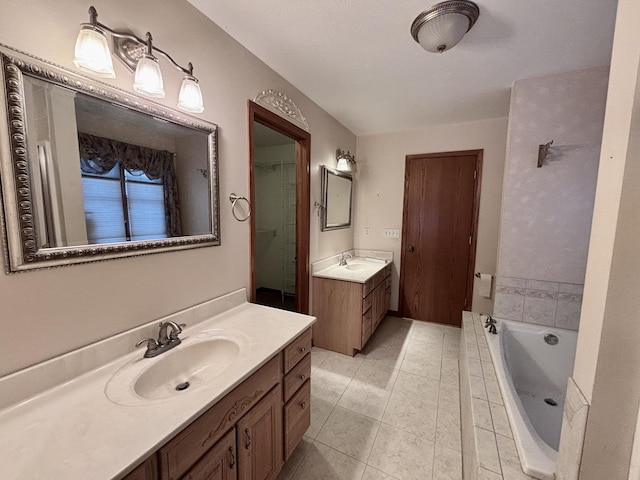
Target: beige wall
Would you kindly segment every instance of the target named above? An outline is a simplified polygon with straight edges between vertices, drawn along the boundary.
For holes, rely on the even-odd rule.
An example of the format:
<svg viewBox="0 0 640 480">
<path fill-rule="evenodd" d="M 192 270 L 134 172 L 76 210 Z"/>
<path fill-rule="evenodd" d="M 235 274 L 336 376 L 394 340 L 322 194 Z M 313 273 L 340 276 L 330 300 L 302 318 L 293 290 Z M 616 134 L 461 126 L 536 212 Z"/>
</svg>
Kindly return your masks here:
<svg viewBox="0 0 640 480">
<path fill-rule="evenodd" d="M 635 0 L 619 0 L 599 171 L 585 286 L 584 297 L 574 374 L 574 378 L 590 405 L 580 476 L 580 480 L 627 479 L 640 398 L 640 255 L 638 240 L 640 233 L 640 216 L 637 209 L 640 204 L 640 66 L 640 38 L 637 27 L 640 23 L 640 4 Z"/>
<path fill-rule="evenodd" d="M 0 330 L 3 334 L 0 376 L 120 332 L 237 288 L 249 286 L 249 225 L 232 219 L 228 199 L 229 193 L 248 194 L 247 101 L 260 91 L 271 88 L 285 92 L 296 102 L 308 120 L 312 137 L 311 200 L 320 200 L 319 164 L 335 164 L 335 148 L 355 150 L 355 136 L 349 131 L 183 0 L 169 2 L 112 0 L 93 1 L 101 22 L 117 29 L 129 29 L 141 37 L 147 30 L 152 32 L 156 44 L 182 63 L 192 61 L 203 91 L 206 111 L 200 116 L 219 125 L 221 228 L 222 246 L 160 254 L 18 274 L 0 275 Z M 88 21 L 88 3 L 80 0 L 13 2 L 1 0 L 4 15 L 0 16 L 0 42 L 71 68 L 74 45 L 80 23 Z M 318 217 L 312 216 L 310 261 L 352 248 L 353 240 L 351 228 L 335 235 L 320 235 Z M 161 59 L 167 97 L 162 103 L 176 106 L 180 76 L 168 63 Z M 132 92 L 133 76 L 114 59 L 117 78 L 108 82 Z"/>
<path fill-rule="evenodd" d="M 383 233 L 385 228 L 402 228 L 402 217 L 404 193 L 404 177 L 405 157 L 410 154 L 431 153 L 477 149 L 484 149 L 476 260 L 475 271 L 495 273 L 501 195 L 507 131 L 507 118 L 442 126 L 399 132 L 358 137 L 357 144 L 357 156 L 358 168 L 355 185 L 356 193 L 355 228 L 354 240 L 356 248 L 394 251 L 394 268 L 392 276 L 392 310 L 398 309 L 398 297 L 401 238 L 384 238 Z M 474 291 L 472 309 L 478 312 L 492 312 L 494 300 L 481 297 Z M 364 237 L 364 228 L 370 228 L 370 237 Z"/>
</svg>

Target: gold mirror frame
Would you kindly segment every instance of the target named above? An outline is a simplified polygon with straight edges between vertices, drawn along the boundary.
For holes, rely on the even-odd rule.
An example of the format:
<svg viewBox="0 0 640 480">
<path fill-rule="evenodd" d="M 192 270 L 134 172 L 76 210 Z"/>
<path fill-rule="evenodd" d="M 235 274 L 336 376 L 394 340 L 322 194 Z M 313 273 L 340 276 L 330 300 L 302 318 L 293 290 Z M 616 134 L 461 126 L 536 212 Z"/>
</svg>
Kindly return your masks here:
<svg viewBox="0 0 640 480">
<path fill-rule="evenodd" d="M 47 61 L 0 44 L 1 79 L 3 90 L 0 100 L 0 170 L 1 199 L 0 204 L 6 274 L 16 272 L 163 252 L 220 245 L 219 183 L 217 149 L 217 125 L 200 120 L 123 90 L 106 84 Z M 38 248 L 37 222 L 34 216 L 34 204 L 27 146 L 26 109 L 23 82 L 25 74 L 65 88 L 89 95 L 104 101 L 204 133 L 208 135 L 208 168 L 211 233 L 207 234 L 163 239 L 104 244 L 49 248 Z"/>
</svg>

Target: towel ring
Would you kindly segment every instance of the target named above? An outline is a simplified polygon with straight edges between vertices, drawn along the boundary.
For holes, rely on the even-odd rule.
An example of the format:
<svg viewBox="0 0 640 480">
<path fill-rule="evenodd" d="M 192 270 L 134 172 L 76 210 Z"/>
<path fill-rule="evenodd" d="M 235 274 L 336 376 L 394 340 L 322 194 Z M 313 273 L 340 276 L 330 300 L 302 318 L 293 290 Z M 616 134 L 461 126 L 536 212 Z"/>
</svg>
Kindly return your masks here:
<svg viewBox="0 0 640 480">
<path fill-rule="evenodd" d="M 237 221 L 243 222 L 247 220 L 251 215 L 251 206 L 249 201 L 246 197 L 238 195 L 234 193 L 229 194 L 229 199 L 232 204 L 231 207 L 232 214 Z M 239 200 L 244 200 L 247 204 L 248 212 L 244 218 L 239 218 L 236 213 L 235 210 L 236 205 Z"/>
</svg>

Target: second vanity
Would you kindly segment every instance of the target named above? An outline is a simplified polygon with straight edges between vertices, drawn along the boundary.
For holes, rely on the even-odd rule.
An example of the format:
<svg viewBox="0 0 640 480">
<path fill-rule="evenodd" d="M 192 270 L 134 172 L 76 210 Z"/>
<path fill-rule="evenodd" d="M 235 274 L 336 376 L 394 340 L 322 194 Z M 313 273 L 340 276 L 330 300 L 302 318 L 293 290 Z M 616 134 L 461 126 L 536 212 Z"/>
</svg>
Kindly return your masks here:
<svg viewBox="0 0 640 480">
<path fill-rule="evenodd" d="M 363 348 L 389 309 L 391 293 L 391 254 L 385 255 L 381 252 L 373 252 L 377 257 L 364 255 L 345 258 L 341 256 L 340 261 L 320 262 L 315 266 L 313 274 L 313 295 L 314 301 L 313 314 L 318 318 L 313 328 L 314 345 L 323 348 L 352 356 Z"/>
<path fill-rule="evenodd" d="M 157 323 L 129 332 L 0 379 L 0 460 L 3 464 L 2 479 L 124 479 L 128 480 L 219 479 L 273 480 L 301 439 L 310 422 L 310 358 L 312 317 L 246 303 L 246 291 L 240 290 L 211 302 L 199 311 L 195 308 L 166 318 L 189 325 L 182 335 L 183 342 L 172 350 L 152 359 L 142 358 L 142 350 L 118 356 L 118 350 L 129 349 L 138 340 L 157 328 Z M 190 384 L 184 391 L 174 388 L 183 371 L 188 371 Z M 51 386 L 42 392 L 28 392 L 39 379 L 41 387 Z M 204 360 L 214 348 L 220 349 L 212 363 Z"/>
</svg>

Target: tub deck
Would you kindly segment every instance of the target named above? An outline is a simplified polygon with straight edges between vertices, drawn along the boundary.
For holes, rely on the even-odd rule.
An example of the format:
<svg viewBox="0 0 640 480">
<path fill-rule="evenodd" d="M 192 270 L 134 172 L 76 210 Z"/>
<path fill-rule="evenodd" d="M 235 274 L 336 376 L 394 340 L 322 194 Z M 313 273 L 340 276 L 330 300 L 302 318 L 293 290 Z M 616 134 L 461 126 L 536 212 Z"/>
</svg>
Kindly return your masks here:
<svg viewBox="0 0 640 480">
<path fill-rule="evenodd" d="M 483 321 L 478 314 L 463 311 L 463 322 L 460 347 L 460 382 L 463 467 L 465 480 L 493 479 L 498 480 L 526 480 L 535 478 L 523 472 L 509 421 L 484 332 Z"/>
</svg>

